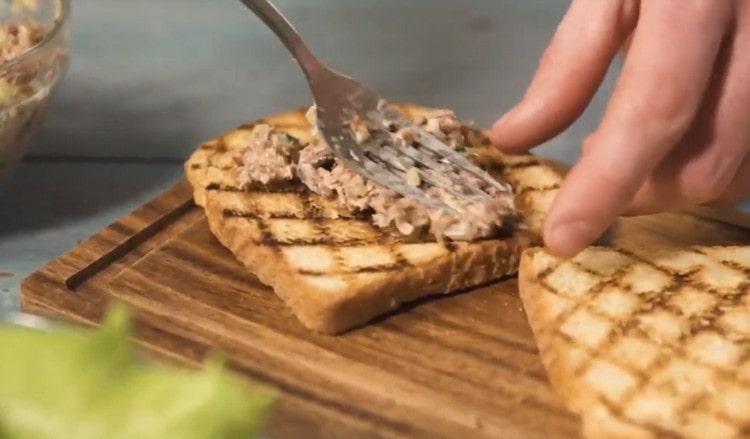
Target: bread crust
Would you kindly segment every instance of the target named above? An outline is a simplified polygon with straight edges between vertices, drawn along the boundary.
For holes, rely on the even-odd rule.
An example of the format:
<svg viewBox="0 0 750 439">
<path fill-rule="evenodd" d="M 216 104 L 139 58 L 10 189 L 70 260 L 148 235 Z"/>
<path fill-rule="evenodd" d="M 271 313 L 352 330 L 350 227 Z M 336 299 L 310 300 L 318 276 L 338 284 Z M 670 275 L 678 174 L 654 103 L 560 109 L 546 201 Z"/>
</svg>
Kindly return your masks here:
<svg viewBox="0 0 750 439">
<path fill-rule="evenodd" d="M 278 250 L 269 246 L 256 245 L 249 241 L 241 229 L 228 225 L 214 209 L 208 208 L 208 217 L 211 230 L 221 243 L 225 246 L 266 285 L 272 286 L 274 292 L 282 298 L 306 327 L 327 334 L 336 334 L 365 323 L 375 317 L 397 309 L 400 305 L 429 295 L 453 293 L 516 273 L 518 254 L 532 243 L 531 236 L 526 235 L 504 240 L 493 240 L 459 249 L 436 258 L 423 265 L 413 265 L 400 270 L 381 273 L 370 273 L 369 279 L 358 279 L 362 274 L 349 275 L 345 289 L 334 291 L 316 287 L 306 275 L 302 274 L 278 254 Z"/>
</svg>

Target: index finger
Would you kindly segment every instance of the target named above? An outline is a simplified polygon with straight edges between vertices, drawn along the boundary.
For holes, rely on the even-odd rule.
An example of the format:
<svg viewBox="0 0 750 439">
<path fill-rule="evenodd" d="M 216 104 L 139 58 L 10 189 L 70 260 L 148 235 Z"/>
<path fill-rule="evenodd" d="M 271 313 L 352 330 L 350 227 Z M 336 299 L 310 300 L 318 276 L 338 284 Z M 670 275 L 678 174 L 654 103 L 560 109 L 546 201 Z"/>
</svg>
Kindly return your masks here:
<svg viewBox="0 0 750 439">
<path fill-rule="evenodd" d="M 570 257 L 598 238 L 627 205 L 646 178 L 687 131 L 703 99 L 731 14 L 729 3 L 700 0 L 662 0 L 657 2 L 642 2 L 640 18 L 620 78 L 598 131 L 585 143 L 582 158 L 574 167 L 557 196 L 545 228 L 545 241 L 552 252 Z"/>
<path fill-rule="evenodd" d="M 565 15 L 540 61 L 539 66 L 522 100 L 500 119 L 495 124 L 490 132 L 491 138 L 496 145 L 510 152 L 522 152 L 551 138 L 563 131 L 580 116 L 599 87 L 617 51 L 634 26 L 637 10 L 630 1 L 574 0 Z"/>
</svg>

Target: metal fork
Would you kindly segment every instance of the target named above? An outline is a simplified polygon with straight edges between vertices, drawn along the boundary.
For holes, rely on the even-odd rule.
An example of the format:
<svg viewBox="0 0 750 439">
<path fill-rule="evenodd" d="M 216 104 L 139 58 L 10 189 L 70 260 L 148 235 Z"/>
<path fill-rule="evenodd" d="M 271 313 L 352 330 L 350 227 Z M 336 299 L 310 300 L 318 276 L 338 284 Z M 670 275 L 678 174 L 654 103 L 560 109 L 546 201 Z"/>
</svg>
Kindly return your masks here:
<svg viewBox="0 0 750 439">
<path fill-rule="evenodd" d="M 428 207 L 437 208 L 456 213 L 456 207 L 408 182 L 407 172 L 417 172 L 420 180 L 449 193 L 463 202 L 483 201 L 493 197 L 489 193 L 468 183 L 462 173 L 467 173 L 504 192 L 510 192 L 512 188 L 506 183 L 501 183 L 436 137 L 420 127 L 416 126 L 377 94 L 359 82 L 332 70 L 316 58 L 291 24 L 269 0 L 240 0 L 250 9 L 276 34 L 296 60 L 307 78 L 317 109 L 317 126 L 325 141 L 348 168 L 366 178 L 405 197 L 411 198 Z M 374 133 L 365 142 L 357 143 L 350 122 L 355 119 L 367 121 L 369 126 L 375 127 Z M 397 147 L 391 142 L 393 130 L 408 128 L 415 138 L 414 144 Z"/>
</svg>

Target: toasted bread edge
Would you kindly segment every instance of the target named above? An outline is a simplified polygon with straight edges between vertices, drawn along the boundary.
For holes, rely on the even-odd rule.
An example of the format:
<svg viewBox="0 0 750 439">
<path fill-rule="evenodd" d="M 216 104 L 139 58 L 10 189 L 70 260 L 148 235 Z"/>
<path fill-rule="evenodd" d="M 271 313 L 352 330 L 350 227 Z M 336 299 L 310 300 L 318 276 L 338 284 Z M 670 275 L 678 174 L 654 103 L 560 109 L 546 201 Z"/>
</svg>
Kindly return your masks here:
<svg viewBox="0 0 750 439">
<path fill-rule="evenodd" d="M 217 179 L 216 169 L 202 167 L 216 151 L 211 148 L 227 144 L 222 139 L 238 130 L 233 130 L 217 139 L 206 142 L 185 162 L 185 170 L 188 180 L 194 189 L 194 201 L 206 209 L 212 233 L 247 267 L 264 283 L 273 287 L 275 291 L 292 309 L 295 315 L 307 326 L 320 332 L 334 334 L 365 323 L 376 316 L 389 312 L 405 302 L 412 301 L 441 290 L 456 291 L 499 279 L 516 273 L 520 256 L 523 250 L 539 242 L 541 224 L 559 183 L 559 175 L 538 187 L 535 179 L 524 173 L 524 168 L 508 169 L 508 177 L 523 188 L 523 193 L 518 195 L 519 209 L 529 218 L 528 231 L 521 231 L 508 238 L 488 241 L 467 251 L 455 252 L 444 260 L 430 261 L 436 266 L 411 268 L 389 273 L 388 277 L 377 284 L 361 284 L 347 290 L 345 294 L 317 290 L 311 284 L 300 285 L 302 275 L 294 270 L 271 248 L 260 245 L 249 246 L 241 240 L 241 233 L 229 233 L 220 214 L 211 214 L 207 204 L 206 186 Z M 264 123 L 286 127 L 299 122 L 304 112 L 300 109 L 274 115 L 244 126 L 240 130 L 250 130 L 255 124 Z M 514 156 L 508 163 L 523 162 L 544 171 L 555 171 L 532 156 Z M 400 105 L 401 109 L 408 115 L 420 115 L 433 110 L 413 105 Z M 424 275 L 425 271 L 435 273 L 428 280 Z M 303 131 L 296 134 L 302 138 L 306 135 Z M 227 174 L 217 176 L 220 181 Z"/>
<path fill-rule="evenodd" d="M 261 282 L 272 287 L 275 293 L 283 299 L 303 325 L 318 332 L 333 335 L 366 324 L 374 318 L 397 309 L 403 304 L 433 294 L 453 293 L 514 274 L 518 265 L 518 255 L 534 242 L 531 234 L 523 234 L 502 240 L 489 240 L 479 244 L 467 245 L 458 250 L 424 264 L 393 271 L 374 274 L 371 282 L 361 282 L 361 274 L 351 276 L 351 282 L 344 291 L 330 291 L 309 282 L 309 277 L 291 267 L 275 248 L 255 244 L 244 237 L 241 230 L 237 230 L 228 225 L 218 210 L 211 209 L 210 202 L 208 208 L 209 228 L 224 246 L 230 249 L 240 262 L 256 275 Z"/>
</svg>

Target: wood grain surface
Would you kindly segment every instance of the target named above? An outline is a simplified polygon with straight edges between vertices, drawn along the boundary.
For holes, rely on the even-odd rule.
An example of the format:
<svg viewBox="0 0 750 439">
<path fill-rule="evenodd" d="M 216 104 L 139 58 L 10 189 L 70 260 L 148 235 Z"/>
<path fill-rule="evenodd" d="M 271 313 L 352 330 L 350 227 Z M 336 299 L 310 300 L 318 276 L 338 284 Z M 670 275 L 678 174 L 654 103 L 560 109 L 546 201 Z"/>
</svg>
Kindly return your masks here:
<svg viewBox="0 0 750 439">
<path fill-rule="evenodd" d="M 108 303 L 113 299 L 127 302 L 138 312 L 138 342 L 158 355 L 187 364 L 198 364 L 208 352 L 218 349 L 228 356 L 231 366 L 249 378 L 277 389 L 282 396 L 266 433 L 270 438 L 578 438 L 579 421 L 567 412 L 550 389 L 518 296 L 514 278 L 463 293 L 421 301 L 365 327 L 337 337 L 317 335 L 302 327 L 278 298 L 240 265 L 210 234 L 202 210 L 192 205 L 190 188 L 184 181 L 151 202 L 118 221 L 32 275 L 23 283 L 23 306 L 24 310 L 92 325 L 98 324 Z M 750 231 L 724 222 L 681 213 L 622 220 L 607 238 L 611 240 L 637 240 L 646 244 L 713 244 L 750 242 Z"/>
</svg>

